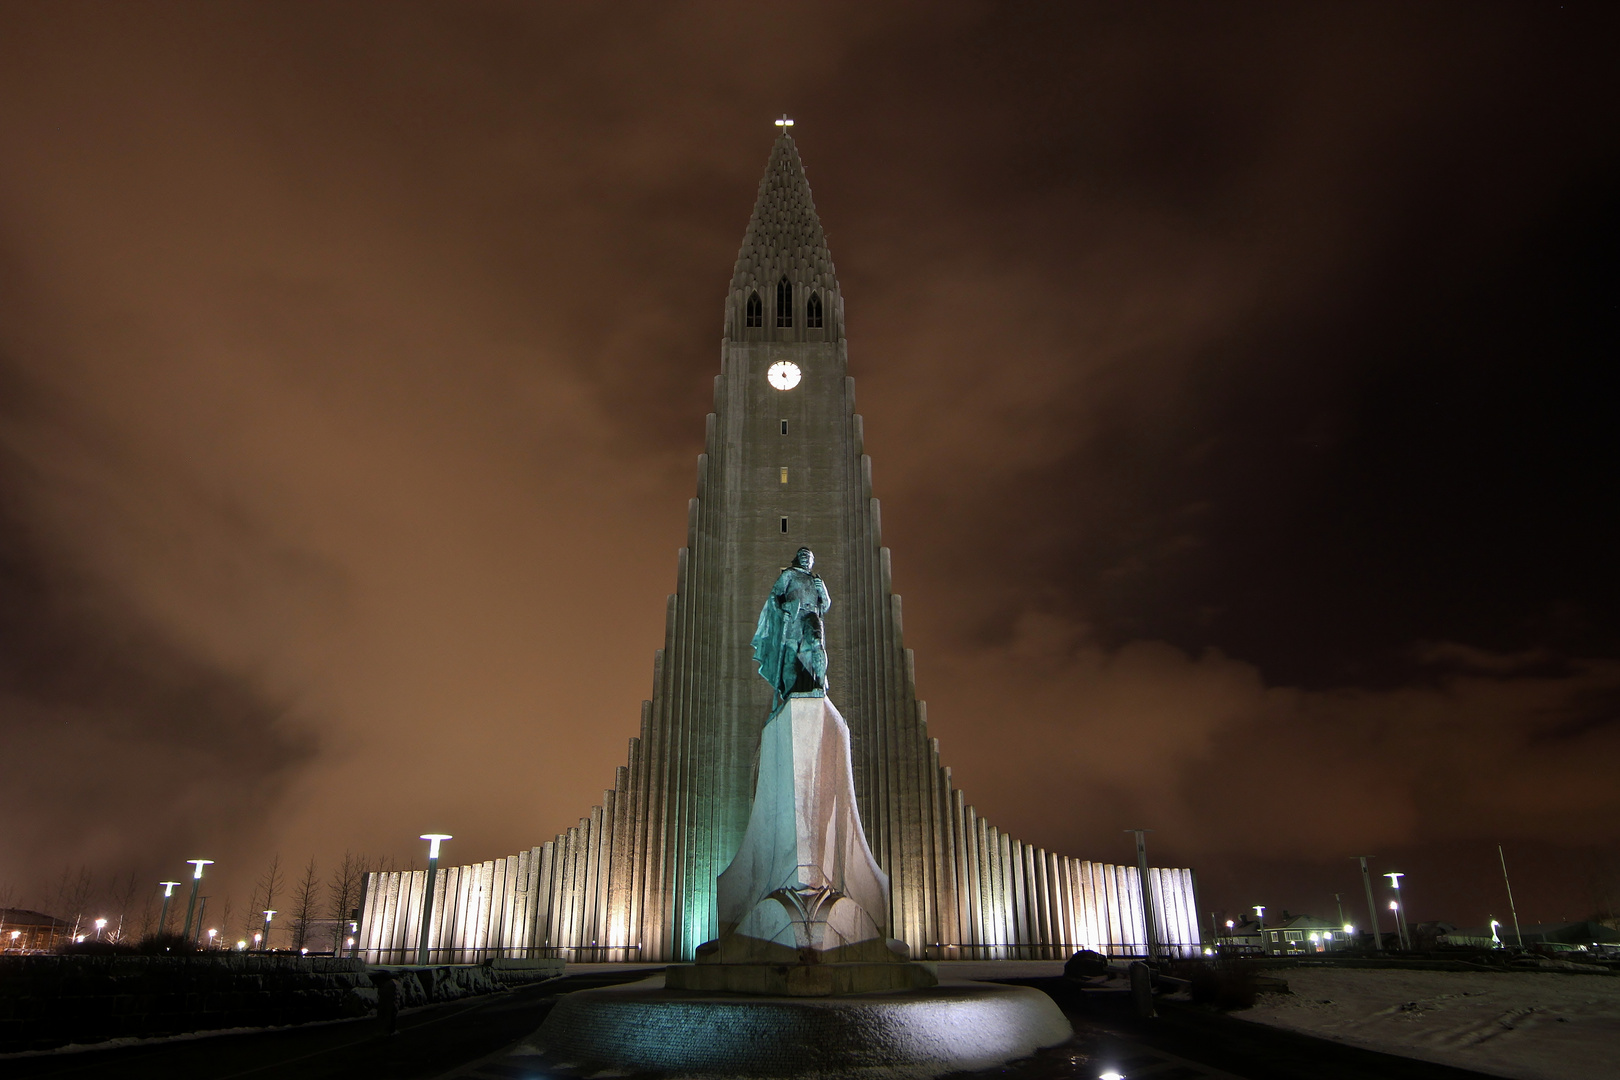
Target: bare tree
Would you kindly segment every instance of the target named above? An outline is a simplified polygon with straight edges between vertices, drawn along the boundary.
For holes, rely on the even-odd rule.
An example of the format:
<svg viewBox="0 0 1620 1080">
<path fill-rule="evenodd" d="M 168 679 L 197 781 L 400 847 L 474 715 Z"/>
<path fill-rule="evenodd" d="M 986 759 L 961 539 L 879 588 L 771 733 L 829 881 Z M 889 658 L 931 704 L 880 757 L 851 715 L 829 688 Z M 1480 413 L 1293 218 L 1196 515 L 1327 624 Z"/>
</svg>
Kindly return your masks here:
<svg viewBox="0 0 1620 1080">
<path fill-rule="evenodd" d="M 257 914 L 261 917 L 261 926 L 264 910 L 275 910 L 276 897 L 282 892 L 285 881 L 279 865 L 279 853 L 274 856 L 270 865 L 265 874 L 259 879 L 256 890 L 263 903 L 254 905 L 258 908 Z M 268 951 L 271 947 L 270 934 L 270 926 L 265 926 L 265 938 L 260 946 Z"/>
<path fill-rule="evenodd" d="M 349 920 L 356 918 L 356 909 L 359 903 L 366 858 L 346 851 L 328 883 L 329 915 L 336 923 L 333 940 L 333 953 L 341 956 L 343 949 L 343 943 L 349 931 Z"/>
<path fill-rule="evenodd" d="M 256 884 L 243 915 L 243 921 L 241 925 L 242 939 L 252 944 L 255 933 L 259 933 L 263 922 L 262 910 L 264 906 L 260 903 L 261 891 Z"/>
<path fill-rule="evenodd" d="M 232 947 L 228 939 L 230 932 L 230 920 L 232 912 L 232 899 L 227 894 L 222 903 L 220 916 L 218 922 L 226 936 L 226 940 L 221 941 L 219 946 L 228 950 Z"/>
<path fill-rule="evenodd" d="M 77 940 L 86 922 L 86 913 L 95 895 L 93 879 L 88 867 L 81 866 L 75 876 L 69 877 L 69 872 L 65 867 L 59 891 L 61 896 L 62 918 L 72 915 L 72 930 L 68 940 Z"/>
<path fill-rule="evenodd" d="M 303 876 L 294 888 L 292 917 L 293 921 L 294 948 L 303 949 L 307 947 L 312 922 L 318 917 L 320 902 L 320 883 L 313 855 L 307 865 Z"/>
<path fill-rule="evenodd" d="M 108 890 L 112 906 L 117 912 L 116 928 L 110 936 L 111 941 L 118 942 L 123 940 L 129 915 L 140 881 L 137 871 L 131 870 L 127 876 L 121 880 L 115 876 L 111 882 Z"/>
</svg>

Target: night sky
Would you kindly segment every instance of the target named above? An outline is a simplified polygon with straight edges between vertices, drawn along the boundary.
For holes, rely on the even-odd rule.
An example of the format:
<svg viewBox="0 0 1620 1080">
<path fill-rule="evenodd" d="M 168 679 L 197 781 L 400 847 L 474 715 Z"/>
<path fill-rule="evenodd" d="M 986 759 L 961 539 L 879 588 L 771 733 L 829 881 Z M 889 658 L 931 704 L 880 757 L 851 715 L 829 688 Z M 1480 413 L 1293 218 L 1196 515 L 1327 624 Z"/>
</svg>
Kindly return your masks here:
<svg viewBox="0 0 1620 1080">
<path fill-rule="evenodd" d="M 781 113 L 791 114 L 847 302 L 850 360 L 929 725 L 969 802 L 1010 834 L 1079 857 L 1129 862 L 1128 826 L 1150 825 L 1153 859 L 1198 870 L 1204 908 L 1363 913 L 1355 854 L 1406 873 L 1412 917 L 1476 925 L 1507 912 L 1495 845 L 1504 844 L 1525 923 L 1620 907 L 1620 437 L 1610 370 L 1620 359 L 1620 19 L 1613 4 L 1022 4 L 40 3 L 0 2 L 0 886 L 12 904 L 46 906 L 65 866 L 158 881 L 214 857 L 208 889 L 241 907 L 271 856 L 328 868 L 343 851 L 420 861 L 423 830 L 454 833 L 446 858 L 481 861 L 545 841 L 601 800 L 648 696 L 719 357 L 723 295 Z"/>
</svg>

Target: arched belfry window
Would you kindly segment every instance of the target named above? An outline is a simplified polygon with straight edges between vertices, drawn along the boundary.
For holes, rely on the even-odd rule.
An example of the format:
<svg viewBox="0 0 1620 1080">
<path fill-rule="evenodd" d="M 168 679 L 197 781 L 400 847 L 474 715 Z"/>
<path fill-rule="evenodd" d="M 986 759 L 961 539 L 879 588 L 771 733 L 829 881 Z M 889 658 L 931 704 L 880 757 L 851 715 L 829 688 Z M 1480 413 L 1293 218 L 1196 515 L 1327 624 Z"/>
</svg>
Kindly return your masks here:
<svg viewBox="0 0 1620 1080">
<path fill-rule="evenodd" d="M 806 311 L 806 327 L 813 329 L 823 328 L 822 302 L 817 292 L 812 292 L 807 300 Z"/>
<path fill-rule="evenodd" d="M 793 326 L 793 286 L 787 277 L 783 276 L 777 285 L 776 316 L 776 326 L 780 328 Z"/>
<path fill-rule="evenodd" d="M 763 306 L 757 291 L 753 291 L 746 302 L 746 309 L 745 326 L 751 328 L 763 326 Z"/>
</svg>

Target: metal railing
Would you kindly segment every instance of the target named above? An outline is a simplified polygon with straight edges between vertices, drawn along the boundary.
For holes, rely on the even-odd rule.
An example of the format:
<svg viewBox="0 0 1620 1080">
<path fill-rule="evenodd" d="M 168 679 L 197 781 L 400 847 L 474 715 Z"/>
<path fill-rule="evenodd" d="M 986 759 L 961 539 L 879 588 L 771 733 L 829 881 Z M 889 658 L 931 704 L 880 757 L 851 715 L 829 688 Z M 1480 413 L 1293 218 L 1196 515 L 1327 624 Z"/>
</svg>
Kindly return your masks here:
<svg viewBox="0 0 1620 1080">
<path fill-rule="evenodd" d="M 641 946 L 561 946 L 543 945 L 522 947 L 494 946 L 481 948 L 450 946 L 427 949 L 427 963 L 431 965 L 475 964 L 494 959 L 560 959 L 574 963 L 631 963 L 640 961 Z M 403 946 L 391 948 L 355 948 L 355 954 L 372 964 L 391 965 L 413 965 L 418 963 L 419 952 L 416 947 Z"/>
<path fill-rule="evenodd" d="M 929 961 L 1066 960 L 1076 952 L 1087 949 L 1115 959 L 1144 959 L 1148 956 L 1146 943 L 1113 943 L 1101 945 L 1094 943 L 934 943 L 923 946 L 917 959 Z M 1160 956 L 1174 958 L 1201 955 L 1201 946 L 1181 943 L 1161 944 L 1159 948 Z"/>
</svg>

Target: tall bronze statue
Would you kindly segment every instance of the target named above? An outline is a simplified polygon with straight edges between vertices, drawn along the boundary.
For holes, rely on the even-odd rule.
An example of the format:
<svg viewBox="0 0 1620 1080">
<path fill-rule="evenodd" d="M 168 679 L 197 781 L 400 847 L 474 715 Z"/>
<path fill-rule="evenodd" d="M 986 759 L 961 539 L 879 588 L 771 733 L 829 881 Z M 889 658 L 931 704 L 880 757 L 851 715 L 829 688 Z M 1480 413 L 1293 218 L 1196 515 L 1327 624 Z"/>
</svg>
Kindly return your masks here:
<svg viewBox="0 0 1620 1080">
<path fill-rule="evenodd" d="M 783 569 L 762 609 L 751 645 L 760 675 L 775 688 L 777 699 L 787 699 L 790 695 L 825 696 L 827 688 L 827 662 L 824 617 L 830 606 L 830 596 L 821 578 L 812 572 L 814 554 L 807 548 L 800 548 L 791 565 Z"/>
</svg>

